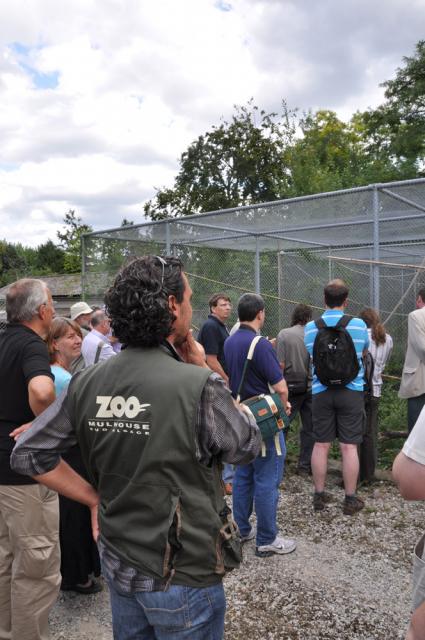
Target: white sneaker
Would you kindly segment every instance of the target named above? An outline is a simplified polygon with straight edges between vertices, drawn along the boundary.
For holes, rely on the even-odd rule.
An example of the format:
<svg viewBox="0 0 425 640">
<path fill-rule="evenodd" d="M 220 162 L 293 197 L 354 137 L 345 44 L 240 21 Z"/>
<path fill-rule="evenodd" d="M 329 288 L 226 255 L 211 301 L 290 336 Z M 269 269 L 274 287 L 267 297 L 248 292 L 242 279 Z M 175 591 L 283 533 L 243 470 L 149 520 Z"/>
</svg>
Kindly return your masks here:
<svg viewBox="0 0 425 640">
<path fill-rule="evenodd" d="M 297 544 L 294 539 L 289 539 L 276 536 L 275 540 L 271 544 L 258 546 L 256 551 L 256 555 L 260 557 L 268 557 L 274 554 L 287 554 L 293 552 L 296 548 Z"/>
<path fill-rule="evenodd" d="M 251 540 L 255 538 L 256 534 L 256 528 L 254 527 L 252 527 L 248 534 L 244 535 L 245 536 L 241 535 L 241 542 L 243 543 Z"/>
</svg>

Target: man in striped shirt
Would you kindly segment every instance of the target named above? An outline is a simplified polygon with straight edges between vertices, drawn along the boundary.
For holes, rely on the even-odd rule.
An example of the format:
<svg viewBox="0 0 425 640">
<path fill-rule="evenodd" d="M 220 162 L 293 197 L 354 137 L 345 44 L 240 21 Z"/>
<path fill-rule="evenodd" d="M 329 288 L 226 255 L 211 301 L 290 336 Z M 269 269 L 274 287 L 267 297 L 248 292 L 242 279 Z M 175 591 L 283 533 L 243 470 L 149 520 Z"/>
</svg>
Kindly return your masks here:
<svg viewBox="0 0 425 640">
<path fill-rule="evenodd" d="M 342 388 L 329 388 L 319 381 L 313 364 L 312 407 L 314 447 L 312 457 L 312 467 L 314 490 L 313 506 L 316 512 L 322 510 L 330 499 L 324 490 L 327 471 L 327 461 L 331 443 L 337 438 L 339 442 L 342 458 L 342 468 L 345 492 L 343 511 L 345 515 L 352 515 L 363 508 L 364 502 L 355 495 L 359 470 L 359 462 L 357 446 L 362 440 L 364 424 L 364 372 L 362 356 L 367 350 L 369 343 L 366 325 L 360 318 L 352 318 L 346 328 L 353 341 L 359 364 L 358 374 L 352 381 Z M 329 282 L 324 289 L 324 295 L 326 309 L 322 317 L 327 326 L 335 326 L 344 314 L 348 297 L 348 288 L 342 280 L 336 279 Z M 304 341 L 308 352 L 313 355 L 314 344 L 318 331 L 315 322 L 311 321 L 306 325 Z"/>
</svg>

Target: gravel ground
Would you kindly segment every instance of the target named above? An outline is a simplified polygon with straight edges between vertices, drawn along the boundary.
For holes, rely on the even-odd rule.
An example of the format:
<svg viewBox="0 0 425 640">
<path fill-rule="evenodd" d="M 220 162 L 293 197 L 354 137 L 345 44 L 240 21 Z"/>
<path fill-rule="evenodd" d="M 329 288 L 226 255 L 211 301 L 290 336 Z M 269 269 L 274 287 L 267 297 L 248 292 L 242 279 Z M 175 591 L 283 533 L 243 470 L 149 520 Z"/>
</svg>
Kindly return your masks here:
<svg viewBox="0 0 425 640">
<path fill-rule="evenodd" d="M 291 555 L 261 559 L 255 556 L 255 545 L 252 540 L 244 545 L 244 561 L 240 569 L 229 574 L 225 580 L 228 607 L 226 617 L 226 640 L 239 640 L 402 640 L 409 617 L 411 556 L 414 542 L 423 531 L 425 520 L 425 504 L 403 502 L 393 484 L 381 482 L 358 492 L 366 501 L 365 510 L 352 517 L 343 516 L 341 508 L 342 490 L 336 485 L 340 478 L 330 474 L 327 487 L 335 499 L 324 512 L 314 514 L 311 505 L 311 481 L 291 474 L 283 484 L 278 519 L 283 534 L 298 539 L 298 549 Z M 91 596 L 81 596 L 69 593 L 61 594 L 51 616 L 52 640 L 112 640 L 111 619 L 106 587 L 102 593 Z"/>
</svg>

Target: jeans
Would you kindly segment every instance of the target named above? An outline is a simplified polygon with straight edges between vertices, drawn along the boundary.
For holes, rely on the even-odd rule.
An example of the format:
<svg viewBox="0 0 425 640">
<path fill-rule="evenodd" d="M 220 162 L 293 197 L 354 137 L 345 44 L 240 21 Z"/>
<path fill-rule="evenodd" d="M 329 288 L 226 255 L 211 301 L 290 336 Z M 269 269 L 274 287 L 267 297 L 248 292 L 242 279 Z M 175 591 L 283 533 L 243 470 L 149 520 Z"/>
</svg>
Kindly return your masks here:
<svg viewBox="0 0 425 640">
<path fill-rule="evenodd" d="M 224 483 L 228 484 L 226 483 L 232 484 L 234 475 L 234 467 L 232 464 L 228 463 L 223 463 L 222 479 Z"/>
<path fill-rule="evenodd" d="M 257 518 L 257 532 L 256 545 L 260 546 L 272 543 L 276 537 L 278 532 L 276 518 L 279 493 L 279 485 L 283 476 L 286 449 L 284 436 L 281 432 L 279 436 L 282 452 L 281 456 L 277 455 L 274 439 L 267 439 L 266 444 L 266 454 L 264 458 L 261 454 L 250 464 L 237 466 L 233 482 L 233 514 L 240 530 L 241 536 L 247 535 L 251 529 L 249 521 L 254 505 Z"/>
<path fill-rule="evenodd" d="M 167 591 L 137 592 L 130 594 L 120 593 L 111 581 L 109 584 L 113 625 L 114 640 L 181 640 L 185 639 L 198 640 L 222 640 L 224 632 L 224 619 L 226 604 L 224 591 L 222 583 L 208 587 L 197 588 L 175 585 L 170 586 Z"/>
</svg>

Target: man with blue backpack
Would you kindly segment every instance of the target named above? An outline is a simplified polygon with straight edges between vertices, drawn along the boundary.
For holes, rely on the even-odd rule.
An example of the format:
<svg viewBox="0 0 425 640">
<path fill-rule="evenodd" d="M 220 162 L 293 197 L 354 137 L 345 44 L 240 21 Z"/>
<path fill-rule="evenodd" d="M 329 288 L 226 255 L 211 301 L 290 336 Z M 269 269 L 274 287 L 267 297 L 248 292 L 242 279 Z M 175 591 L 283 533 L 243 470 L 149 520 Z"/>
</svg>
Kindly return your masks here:
<svg viewBox="0 0 425 640">
<path fill-rule="evenodd" d="M 312 408 L 314 445 L 312 457 L 312 468 L 314 487 L 313 507 L 315 511 L 321 511 L 331 499 L 324 489 L 327 471 L 327 463 L 330 446 L 336 438 L 339 442 L 342 459 L 342 468 L 345 496 L 343 503 L 343 514 L 352 515 L 364 508 L 364 502 L 356 496 L 356 490 L 359 468 L 357 445 L 362 441 L 364 425 L 364 371 L 362 356 L 366 354 L 369 342 L 366 324 L 363 320 L 345 315 L 349 290 L 341 279 L 336 279 L 329 282 L 324 289 L 324 295 L 326 310 L 318 320 L 309 322 L 305 328 L 305 345 L 312 358 L 313 363 Z"/>
</svg>

